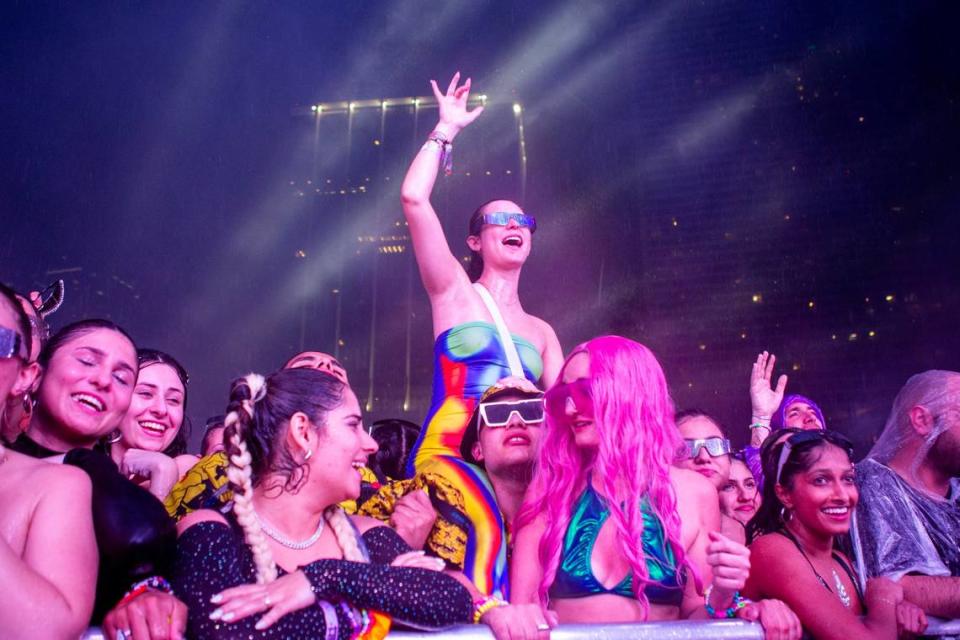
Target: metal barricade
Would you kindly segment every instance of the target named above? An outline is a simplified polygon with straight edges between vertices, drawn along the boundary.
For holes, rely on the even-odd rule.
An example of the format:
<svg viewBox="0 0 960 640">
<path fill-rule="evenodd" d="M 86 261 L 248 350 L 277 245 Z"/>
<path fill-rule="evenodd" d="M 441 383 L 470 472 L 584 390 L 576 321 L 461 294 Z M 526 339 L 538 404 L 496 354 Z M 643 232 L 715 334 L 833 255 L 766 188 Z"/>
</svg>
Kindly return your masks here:
<svg viewBox="0 0 960 640">
<path fill-rule="evenodd" d="M 552 630 L 550 636 L 551 640 L 764 640 L 763 628 L 759 624 L 738 620 L 711 621 L 707 620 L 685 620 L 679 621 L 621 624 L 574 624 L 562 625 Z M 397 631 L 389 633 L 389 638 L 397 640 L 493 640 L 493 636 L 488 627 L 481 625 L 464 625 L 436 632 Z M 925 638 L 960 638 L 960 619 L 946 620 L 931 618 Z M 92 627 L 79 640 L 114 640 L 105 638 L 100 628 Z"/>
</svg>

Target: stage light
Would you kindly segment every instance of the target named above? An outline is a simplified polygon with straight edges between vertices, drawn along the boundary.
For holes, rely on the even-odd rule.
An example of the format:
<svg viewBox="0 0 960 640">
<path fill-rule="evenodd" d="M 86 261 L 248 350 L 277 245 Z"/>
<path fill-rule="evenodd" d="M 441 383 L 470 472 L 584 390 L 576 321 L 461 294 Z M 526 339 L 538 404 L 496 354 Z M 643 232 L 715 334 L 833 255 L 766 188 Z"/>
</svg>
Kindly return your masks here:
<svg viewBox="0 0 960 640">
<path fill-rule="evenodd" d="M 518 103 L 514 103 L 513 106 L 513 110 L 514 114 L 519 115 L 520 115 L 522 111 L 522 106 Z"/>
<path fill-rule="evenodd" d="M 760 303 L 762 300 L 762 294 L 758 293 L 754 293 L 751 298 L 753 303 Z"/>
<path fill-rule="evenodd" d="M 318 106 L 316 105 L 312 105 L 311 107 L 311 111 L 313 112 L 317 112 L 318 110 Z"/>
<path fill-rule="evenodd" d="M 354 112 L 356 107 L 355 103 L 351 102 L 350 102 L 348 106 L 349 111 L 352 113 Z"/>
<path fill-rule="evenodd" d="M 420 105 L 420 98 L 415 98 L 414 101 L 414 105 L 415 107 L 419 107 Z"/>
<path fill-rule="evenodd" d="M 388 102 L 385 100 L 381 102 L 381 109 L 385 110 L 387 107 L 388 106 Z"/>
<path fill-rule="evenodd" d="M 893 294 L 889 294 L 885 296 L 885 301 L 889 303 L 891 303 L 895 300 L 895 296 Z"/>
</svg>

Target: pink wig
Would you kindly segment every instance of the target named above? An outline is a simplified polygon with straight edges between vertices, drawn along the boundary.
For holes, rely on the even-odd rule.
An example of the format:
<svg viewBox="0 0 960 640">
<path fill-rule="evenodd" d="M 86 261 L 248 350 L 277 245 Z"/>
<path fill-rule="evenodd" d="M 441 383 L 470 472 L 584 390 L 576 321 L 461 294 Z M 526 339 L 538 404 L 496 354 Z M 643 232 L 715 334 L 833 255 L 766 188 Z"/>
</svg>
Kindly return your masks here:
<svg viewBox="0 0 960 640">
<path fill-rule="evenodd" d="M 549 591 L 559 565 L 563 541 L 575 501 L 593 476 L 598 493 L 604 498 L 616 527 L 619 548 L 632 570 L 634 592 L 647 617 L 650 605 L 643 591 L 650 581 L 642 546 L 644 524 L 640 504 L 644 495 L 663 524 L 667 541 L 675 554 L 678 575 L 688 566 L 681 540 L 681 527 L 675 492 L 670 481 L 670 469 L 682 440 L 674 422 L 674 410 L 662 369 L 652 352 L 641 344 L 619 336 L 603 336 L 580 345 L 569 355 L 566 362 L 581 351 L 590 355 L 590 388 L 599 447 L 595 452 L 582 451 L 577 447 L 570 427 L 547 416 L 547 429 L 540 449 L 537 469 L 518 518 L 518 527 L 530 522 L 540 514 L 550 514 L 539 547 L 539 559 L 544 571 L 538 592 L 542 607 L 548 607 Z M 692 571 L 693 578 L 699 582 L 696 572 Z"/>
</svg>

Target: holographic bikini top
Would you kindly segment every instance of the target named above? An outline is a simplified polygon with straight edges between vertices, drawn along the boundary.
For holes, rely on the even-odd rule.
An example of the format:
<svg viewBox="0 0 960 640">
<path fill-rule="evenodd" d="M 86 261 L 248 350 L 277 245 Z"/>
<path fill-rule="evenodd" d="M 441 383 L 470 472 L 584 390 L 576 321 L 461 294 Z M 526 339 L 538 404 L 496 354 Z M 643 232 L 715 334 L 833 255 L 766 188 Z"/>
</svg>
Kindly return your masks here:
<svg viewBox="0 0 960 640">
<path fill-rule="evenodd" d="M 550 596 L 554 598 L 575 598 L 608 593 L 634 598 L 632 572 L 611 589 L 607 589 L 597 580 L 592 571 L 591 558 L 595 542 L 600 530 L 610 513 L 601 496 L 589 485 L 574 506 L 572 517 L 565 536 L 560 562 L 554 582 L 550 589 Z M 644 497 L 640 504 L 644 525 L 642 546 L 650 581 L 643 591 L 651 604 L 679 605 L 683 597 L 683 579 L 678 574 L 673 550 L 667 542 L 663 525 L 650 507 L 648 499 Z"/>
</svg>

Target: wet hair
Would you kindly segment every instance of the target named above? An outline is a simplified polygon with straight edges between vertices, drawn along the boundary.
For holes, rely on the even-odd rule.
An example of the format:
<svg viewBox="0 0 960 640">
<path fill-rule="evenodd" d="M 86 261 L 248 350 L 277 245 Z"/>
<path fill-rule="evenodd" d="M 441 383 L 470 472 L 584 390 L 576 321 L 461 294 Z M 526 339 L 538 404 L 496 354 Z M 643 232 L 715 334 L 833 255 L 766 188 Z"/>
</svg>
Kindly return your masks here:
<svg viewBox="0 0 960 640">
<path fill-rule="evenodd" d="M 727 438 L 728 431 L 723 423 L 715 416 L 699 408 L 691 408 L 678 412 L 675 416 L 675 423 L 677 426 L 689 419 L 700 417 L 705 418 L 715 424 L 721 433 L 722 437 Z"/>
<path fill-rule="evenodd" d="M 254 558 L 258 583 L 266 583 L 277 579 L 277 568 L 252 503 L 253 489 L 269 474 L 278 474 L 287 478 L 282 489 L 296 494 L 309 476 L 306 461 L 298 462 L 285 445 L 285 429 L 294 413 L 303 412 L 318 429 L 324 428 L 329 411 L 341 405 L 346 385 L 332 375 L 309 368 L 282 369 L 265 378 L 257 374 L 250 374 L 233 382 L 225 417 L 225 442 L 229 459 L 227 474 L 234 491 L 234 511 Z M 339 505 L 332 505 L 325 510 L 324 517 L 333 531 L 346 560 L 369 563 L 369 556 L 355 528 Z"/>
<path fill-rule="evenodd" d="M 29 316 L 23 308 L 18 295 L 14 290 L 0 282 L 0 295 L 8 301 L 16 316 L 19 327 L 19 332 L 29 358 L 29 355 L 33 348 L 32 342 L 33 334 Z"/>
<path fill-rule="evenodd" d="M 368 466 L 377 476 L 381 482 L 390 479 L 398 480 L 406 477 L 405 471 L 408 456 L 420 434 L 420 426 L 408 421 L 400 419 L 385 419 L 373 423 L 370 432 L 371 437 L 378 443 L 379 449 L 370 459 Z"/>
<path fill-rule="evenodd" d="M 776 494 L 775 488 L 778 483 L 777 469 L 782 451 L 787 441 L 799 435 L 806 434 L 803 441 L 793 444 L 780 472 L 779 485 L 792 489 L 794 477 L 809 470 L 819 460 L 826 445 L 833 445 L 845 451 L 852 462 L 853 456 L 852 443 L 842 435 L 834 431 L 808 431 L 787 428 L 768 438 L 761 449 L 761 456 L 763 471 L 766 481 L 763 487 L 763 494 L 760 508 L 747 525 L 746 531 L 748 544 L 760 536 L 782 529 L 785 525 L 786 510 L 784 505 Z M 790 433 L 785 439 L 782 434 Z"/>
<path fill-rule="evenodd" d="M 536 471 L 517 521 L 517 530 L 541 514 L 549 514 L 538 552 L 543 574 L 538 590 L 541 605 L 547 607 L 549 590 L 556 576 L 564 539 L 578 492 L 591 475 L 598 483 L 597 490 L 608 506 L 618 533 L 616 545 L 632 569 L 634 594 L 647 616 L 650 604 L 643 590 L 651 581 L 642 548 L 644 526 L 641 499 L 645 497 L 663 524 L 666 540 L 676 557 L 678 573 L 687 567 L 699 588 L 701 582 L 697 571 L 687 559 L 681 539 L 681 525 L 675 492 L 670 481 L 670 470 L 682 441 L 674 421 L 674 409 L 662 368 L 652 352 L 641 344 L 619 336 L 603 336 L 575 347 L 566 362 L 583 351 L 590 356 L 590 392 L 593 403 L 593 420 L 600 443 L 595 455 L 580 450 L 569 427 L 548 414 Z M 617 487 L 627 489 L 623 502 L 618 496 Z"/>
<path fill-rule="evenodd" d="M 66 325 L 54 334 L 44 346 L 38 357 L 38 362 L 46 369 L 54 354 L 68 342 L 82 335 L 101 329 L 106 329 L 114 331 L 124 336 L 136 349 L 136 343 L 126 330 L 110 320 L 93 318 L 79 321 Z"/>
<path fill-rule="evenodd" d="M 187 388 L 189 376 L 184 367 L 172 356 L 162 351 L 148 348 L 141 348 L 136 351 L 140 371 L 151 365 L 160 364 L 166 365 L 173 369 L 184 387 L 183 406 L 183 421 L 171 443 L 162 453 L 170 457 L 175 457 L 186 453 L 188 449 L 189 438 L 192 433 L 192 424 L 187 413 Z"/>
</svg>

